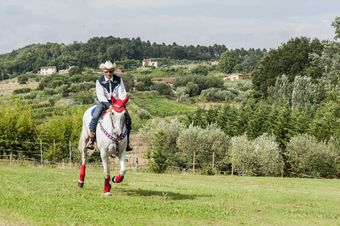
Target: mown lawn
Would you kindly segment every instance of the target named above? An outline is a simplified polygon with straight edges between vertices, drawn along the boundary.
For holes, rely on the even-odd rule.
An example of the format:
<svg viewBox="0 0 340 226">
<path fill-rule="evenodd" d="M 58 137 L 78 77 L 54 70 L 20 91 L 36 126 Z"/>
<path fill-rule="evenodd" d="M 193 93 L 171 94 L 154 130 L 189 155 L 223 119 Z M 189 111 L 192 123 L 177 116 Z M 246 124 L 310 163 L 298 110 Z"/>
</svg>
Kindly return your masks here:
<svg viewBox="0 0 340 226">
<path fill-rule="evenodd" d="M 126 178 L 123 183 L 118 185 L 114 184 L 111 197 L 106 197 L 102 195 L 103 178 L 101 168 L 88 167 L 84 189 L 80 189 L 75 185 L 78 178 L 78 168 L 60 168 L 12 165 L 0 163 L 0 225 L 196 225 L 340 225 L 340 180 L 255 177 L 183 175 L 175 174 L 153 174 L 133 172 L 128 172 Z"/>
</svg>

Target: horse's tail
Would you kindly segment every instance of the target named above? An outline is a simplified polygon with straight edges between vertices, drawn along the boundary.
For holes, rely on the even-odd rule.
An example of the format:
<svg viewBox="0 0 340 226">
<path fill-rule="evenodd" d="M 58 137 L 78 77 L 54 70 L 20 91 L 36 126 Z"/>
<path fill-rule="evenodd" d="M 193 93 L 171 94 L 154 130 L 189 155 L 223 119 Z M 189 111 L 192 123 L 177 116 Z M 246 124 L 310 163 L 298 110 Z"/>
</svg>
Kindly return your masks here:
<svg viewBox="0 0 340 226">
<path fill-rule="evenodd" d="M 82 128 L 82 131 L 80 135 L 78 146 L 78 150 L 81 152 L 83 152 L 85 149 L 86 143 L 86 139 L 88 135 L 86 129 L 84 128 Z"/>
</svg>

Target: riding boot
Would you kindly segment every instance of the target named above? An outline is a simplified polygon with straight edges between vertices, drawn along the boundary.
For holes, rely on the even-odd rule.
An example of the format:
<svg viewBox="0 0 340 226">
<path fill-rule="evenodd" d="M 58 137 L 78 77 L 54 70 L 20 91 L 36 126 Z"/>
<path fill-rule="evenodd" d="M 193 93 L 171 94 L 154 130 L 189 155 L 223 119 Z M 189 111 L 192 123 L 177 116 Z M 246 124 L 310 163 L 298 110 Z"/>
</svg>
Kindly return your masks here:
<svg viewBox="0 0 340 226">
<path fill-rule="evenodd" d="M 86 145 L 86 148 L 92 150 L 94 149 L 95 136 L 95 132 L 94 131 L 90 131 L 89 135 L 87 139 L 88 141 Z"/>
</svg>

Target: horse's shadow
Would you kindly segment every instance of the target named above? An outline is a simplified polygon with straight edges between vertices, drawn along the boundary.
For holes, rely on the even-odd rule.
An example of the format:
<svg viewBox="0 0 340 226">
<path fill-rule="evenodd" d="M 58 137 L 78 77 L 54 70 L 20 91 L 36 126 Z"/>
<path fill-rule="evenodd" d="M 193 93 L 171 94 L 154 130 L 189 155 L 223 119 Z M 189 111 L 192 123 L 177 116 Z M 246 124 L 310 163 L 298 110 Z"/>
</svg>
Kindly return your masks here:
<svg viewBox="0 0 340 226">
<path fill-rule="evenodd" d="M 190 199 L 192 200 L 202 195 L 192 195 L 177 193 L 176 192 L 162 191 L 147 190 L 141 189 L 122 189 L 121 192 L 125 193 L 129 196 L 144 196 L 161 198 L 161 199 L 180 200 Z"/>
</svg>

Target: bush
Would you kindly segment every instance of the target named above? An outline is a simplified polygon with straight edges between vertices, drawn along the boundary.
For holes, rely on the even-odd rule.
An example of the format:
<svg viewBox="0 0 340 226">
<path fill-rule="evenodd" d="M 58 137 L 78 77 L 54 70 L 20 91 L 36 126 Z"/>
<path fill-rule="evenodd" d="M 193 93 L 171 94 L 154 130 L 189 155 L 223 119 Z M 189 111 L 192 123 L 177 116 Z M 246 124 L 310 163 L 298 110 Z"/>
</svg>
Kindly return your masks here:
<svg viewBox="0 0 340 226">
<path fill-rule="evenodd" d="M 149 87 L 146 87 L 144 83 L 142 82 L 137 82 L 136 81 L 135 86 L 136 91 L 144 91 L 149 89 Z"/>
<path fill-rule="evenodd" d="M 29 88 L 20 88 L 22 89 L 17 89 L 13 91 L 13 94 L 18 94 L 27 93 L 31 92 L 31 89 Z"/>
<path fill-rule="evenodd" d="M 74 66 L 70 68 L 68 73 L 69 73 L 70 76 L 77 74 L 81 74 L 82 72 L 81 68 L 78 66 Z"/>
<path fill-rule="evenodd" d="M 57 93 L 54 89 L 50 88 L 44 88 L 43 93 L 45 96 L 49 96 L 53 95 Z"/>
<path fill-rule="evenodd" d="M 150 119 L 151 118 L 151 114 L 146 110 L 145 109 L 141 109 L 138 113 L 138 117 L 141 119 Z"/>
<path fill-rule="evenodd" d="M 154 84 L 151 88 L 152 90 L 156 90 L 160 95 L 171 95 L 172 93 L 172 89 L 170 85 L 162 83 L 158 83 L 160 84 Z"/>
<path fill-rule="evenodd" d="M 339 173 L 340 156 L 339 149 L 334 147 L 333 143 L 318 142 L 315 137 L 305 134 L 294 136 L 287 145 L 287 154 L 288 160 L 292 168 L 292 173 L 300 176 L 323 177 L 335 177 Z"/>
<path fill-rule="evenodd" d="M 185 167 L 185 161 L 183 155 L 179 151 L 176 144 L 177 139 L 180 134 L 184 129 L 184 125 L 180 123 L 177 119 L 168 120 L 160 119 L 162 120 L 156 119 L 151 121 L 139 131 L 143 139 L 147 144 L 151 148 L 149 149 L 153 150 L 152 146 L 158 143 L 162 143 L 164 150 L 163 154 L 165 155 L 169 165 L 178 166 L 182 168 Z M 151 155 L 151 151 L 147 155 L 148 159 L 153 158 Z M 159 134 L 162 133 L 162 135 Z"/>
<path fill-rule="evenodd" d="M 164 131 L 159 131 L 155 134 L 154 138 L 151 143 L 151 150 L 149 154 L 149 158 L 150 160 L 148 164 L 148 165 L 152 172 L 159 173 L 164 173 L 169 165 L 169 161 L 166 154 L 166 144 L 164 141 L 166 138 Z"/>
<path fill-rule="evenodd" d="M 27 75 L 21 75 L 17 77 L 17 80 L 19 84 L 26 84 L 27 83 L 29 78 L 28 77 Z"/>
<path fill-rule="evenodd" d="M 74 92 L 87 91 L 96 86 L 96 84 L 92 82 L 85 82 L 81 83 L 76 83 L 71 85 L 69 89 L 70 92 Z"/>
<path fill-rule="evenodd" d="M 262 135 L 254 140 L 249 140 L 245 134 L 241 136 L 233 137 L 231 140 L 231 145 L 230 149 L 231 155 L 231 160 L 233 167 L 234 172 L 238 174 L 244 175 L 265 176 L 279 176 L 283 168 L 283 162 L 279 150 L 278 145 L 275 141 L 275 137 L 270 137 L 266 135 Z"/>
<path fill-rule="evenodd" d="M 213 153 L 215 153 L 215 162 L 219 162 L 225 156 L 228 149 L 229 139 L 227 135 L 225 135 L 223 131 L 214 125 L 210 125 L 205 129 L 190 125 L 187 129 L 183 130 L 179 135 L 177 141 L 177 146 L 181 152 L 183 152 L 186 157 L 187 165 L 192 166 L 193 155 L 195 154 L 196 160 L 196 165 L 202 169 L 212 164 L 213 157 Z"/>
<path fill-rule="evenodd" d="M 36 98 L 37 97 L 37 93 L 35 92 L 31 92 L 29 93 L 23 97 L 25 100 L 32 100 Z"/>
<path fill-rule="evenodd" d="M 193 74 L 204 75 L 204 76 L 208 75 L 209 71 L 209 68 L 208 67 L 203 65 L 199 65 L 199 66 L 191 70 L 191 71 Z"/>
</svg>

